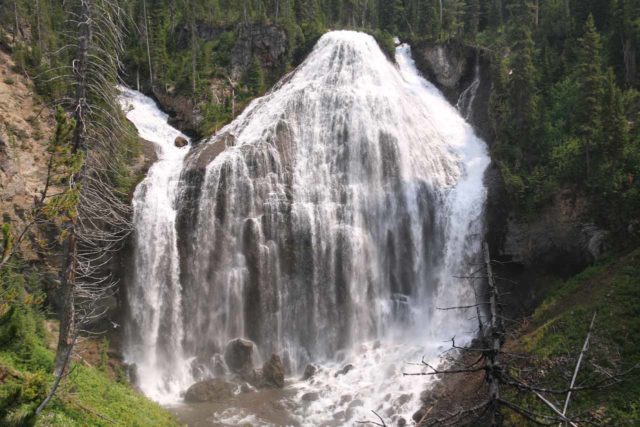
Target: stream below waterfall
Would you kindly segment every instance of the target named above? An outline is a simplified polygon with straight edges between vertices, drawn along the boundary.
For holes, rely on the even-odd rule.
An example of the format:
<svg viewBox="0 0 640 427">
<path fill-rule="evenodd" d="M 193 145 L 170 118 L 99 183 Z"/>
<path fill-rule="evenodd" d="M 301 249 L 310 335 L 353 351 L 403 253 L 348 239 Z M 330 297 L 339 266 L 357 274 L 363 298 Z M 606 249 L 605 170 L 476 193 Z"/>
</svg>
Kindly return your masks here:
<svg viewBox="0 0 640 427">
<path fill-rule="evenodd" d="M 170 408 L 180 421 L 191 426 L 341 426 L 375 418 L 372 409 L 393 426 L 402 418 L 409 422 L 430 377 L 402 375 L 406 372 L 422 372 L 417 363 L 424 359 L 436 365 L 455 335 L 457 344 L 470 341 L 477 327 L 470 313 L 437 309 L 473 303 L 475 293 L 468 281 L 454 278 L 469 272 L 479 257 L 484 229 L 484 172 L 490 162 L 485 145 L 457 110 L 416 69 L 408 44 L 396 46 L 396 65 L 386 58 L 372 37 L 351 30 L 325 33 L 306 60 L 263 97 L 253 101 L 238 118 L 207 140 L 181 148 L 174 147 L 175 136 L 185 136 L 167 124 L 167 118 L 150 99 L 133 90 L 121 88 L 122 107 L 143 138 L 157 145 L 158 159 L 135 191 L 132 278 L 127 285 L 128 318 L 126 323 L 125 360 L 137 367 L 137 386 L 151 398 Z M 285 388 L 259 390 L 238 383 L 234 395 L 215 403 L 183 404 L 183 394 L 194 382 L 219 375 L 216 364 L 229 341 L 239 337 L 255 341 L 254 361 L 258 367 L 273 353 L 281 355 L 286 371 Z M 309 380 L 300 379 L 309 363 L 319 368 Z"/>
</svg>

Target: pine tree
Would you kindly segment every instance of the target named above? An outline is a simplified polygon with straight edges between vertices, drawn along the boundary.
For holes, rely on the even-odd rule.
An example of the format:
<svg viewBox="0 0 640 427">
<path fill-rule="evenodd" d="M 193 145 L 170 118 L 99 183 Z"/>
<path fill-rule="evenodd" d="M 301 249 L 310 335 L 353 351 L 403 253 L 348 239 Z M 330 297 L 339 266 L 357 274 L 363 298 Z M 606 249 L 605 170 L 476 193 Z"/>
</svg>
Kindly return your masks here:
<svg viewBox="0 0 640 427">
<path fill-rule="evenodd" d="M 515 166 L 519 166 L 521 161 L 532 163 L 540 153 L 540 147 L 535 136 L 536 128 L 539 122 L 538 111 L 539 98 L 537 94 L 536 78 L 537 74 L 533 61 L 535 49 L 530 28 L 531 24 L 529 13 L 524 2 L 520 2 L 517 8 L 512 9 L 513 15 L 509 28 L 509 38 L 512 42 L 509 76 L 507 88 L 508 96 L 509 124 L 509 133 L 512 140 L 516 142 L 523 148 L 522 152 L 523 158 L 516 160 Z"/>
<path fill-rule="evenodd" d="M 587 181 L 590 177 L 592 166 L 592 154 L 602 138 L 602 102 L 604 94 L 604 89 L 601 62 L 601 41 L 600 36 L 596 29 L 593 16 L 589 15 L 586 23 L 583 37 L 579 39 L 578 62 L 576 69 L 576 79 L 581 85 L 580 97 L 575 112 L 575 118 L 582 147 L 586 169 L 585 170 Z"/>
<path fill-rule="evenodd" d="M 380 0 L 378 9 L 379 19 L 381 29 L 393 34 L 395 34 L 398 30 L 398 23 L 402 24 L 403 18 L 403 5 L 401 0 Z"/>
<path fill-rule="evenodd" d="M 480 0 L 467 0 L 465 7 L 465 13 L 464 32 L 466 37 L 471 40 L 475 40 L 479 29 L 480 11 Z"/>
<path fill-rule="evenodd" d="M 263 93 L 265 89 L 265 79 L 264 72 L 260 63 L 256 57 L 254 56 L 251 61 L 247 70 L 245 78 L 245 82 L 251 94 L 255 95 L 259 95 Z"/>
<path fill-rule="evenodd" d="M 606 138 L 604 150 L 604 154 L 610 159 L 616 162 L 620 162 L 622 158 L 624 149 L 629 139 L 629 125 L 625 113 L 622 97 L 622 93 L 616 83 L 616 78 L 613 69 L 609 67 L 605 80 L 604 102 L 603 127 Z"/>
<path fill-rule="evenodd" d="M 486 7 L 486 11 L 485 13 L 488 18 L 488 23 L 490 28 L 495 31 L 504 24 L 503 13 L 503 4 L 502 0 L 487 0 L 485 3 Z"/>
</svg>

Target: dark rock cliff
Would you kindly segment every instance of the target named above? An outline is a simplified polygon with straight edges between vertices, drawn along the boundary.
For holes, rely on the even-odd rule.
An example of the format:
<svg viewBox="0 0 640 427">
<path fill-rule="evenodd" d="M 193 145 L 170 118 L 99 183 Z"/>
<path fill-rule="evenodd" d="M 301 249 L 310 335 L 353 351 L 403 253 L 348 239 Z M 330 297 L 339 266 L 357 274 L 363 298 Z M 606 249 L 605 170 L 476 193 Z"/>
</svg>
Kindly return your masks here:
<svg viewBox="0 0 640 427">
<path fill-rule="evenodd" d="M 231 96 L 231 81 L 235 85 L 241 82 L 254 56 L 258 60 L 262 68 L 269 75 L 279 76 L 285 73 L 289 57 L 289 42 L 286 32 L 277 26 L 265 24 L 239 24 L 235 27 L 216 26 L 198 22 L 195 29 L 197 37 L 204 43 L 221 40 L 234 32 L 234 41 L 229 54 L 229 64 L 223 67 L 227 70 L 219 76 L 210 78 L 209 84 L 213 102 L 222 103 Z M 149 94 L 154 98 L 165 112 L 169 114 L 169 124 L 197 139 L 206 136 L 202 134 L 203 115 L 202 111 L 205 107 L 202 102 L 194 102 L 193 98 L 170 87 L 155 86 Z M 176 28 L 177 45 L 188 49 L 190 33 L 187 28 Z"/>
</svg>

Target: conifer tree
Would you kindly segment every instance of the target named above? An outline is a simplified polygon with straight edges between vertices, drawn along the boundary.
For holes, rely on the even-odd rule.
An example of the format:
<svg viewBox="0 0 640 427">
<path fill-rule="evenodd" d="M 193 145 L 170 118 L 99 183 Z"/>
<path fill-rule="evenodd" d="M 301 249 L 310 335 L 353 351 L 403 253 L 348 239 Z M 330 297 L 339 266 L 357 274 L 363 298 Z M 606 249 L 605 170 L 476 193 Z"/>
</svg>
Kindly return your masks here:
<svg viewBox="0 0 640 427">
<path fill-rule="evenodd" d="M 467 0 L 465 7 L 465 13 L 464 32 L 466 37 L 472 40 L 475 39 L 479 29 L 480 11 L 480 0 Z"/>
<path fill-rule="evenodd" d="M 509 118 L 509 133 L 511 138 L 522 146 L 524 158 L 529 161 L 540 152 L 535 133 L 538 122 L 538 99 L 536 81 L 536 71 L 533 61 L 534 53 L 534 44 L 530 28 L 531 20 L 525 2 L 521 1 L 512 11 L 513 15 L 509 28 L 509 37 L 512 42 L 512 51 L 507 89 L 508 94 Z M 516 159 L 516 166 L 520 166 L 521 159 Z"/>
<path fill-rule="evenodd" d="M 584 157 L 585 171 L 587 181 L 591 176 L 593 151 L 600 143 L 602 136 L 602 102 L 604 94 L 604 89 L 601 62 L 601 41 L 600 36 L 596 29 L 593 16 L 589 15 L 585 27 L 583 37 L 579 39 L 578 62 L 576 69 L 576 80 L 580 82 L 581 90 L 575 114 L 575 119 L 578 124 L 578 133 Z"/>
<path fill-rule="evenodd" d="M 604 153 L 607 157 L 619 163 L 622 158 L 624 149 L 627 144 L 629 136 L 628 134 L 629 128 L 628 121 L 626 117 L 622 97 L 622 93 L 617 85 L 615 75 L 613 69 L 609 67 L 605 80 L 603 125 L 603 129 L 606 136 L 606 145 Z"/>
<path fill-rule="evenodd" d="M 253 56 L 248 68 L 245 78 L 245 82 L 251 94 L 255 95 L 259 95 L 263 93 L 265 89 L 265 79 L 264 72 L 260 63 L 257 58 Z"/>
</svg>

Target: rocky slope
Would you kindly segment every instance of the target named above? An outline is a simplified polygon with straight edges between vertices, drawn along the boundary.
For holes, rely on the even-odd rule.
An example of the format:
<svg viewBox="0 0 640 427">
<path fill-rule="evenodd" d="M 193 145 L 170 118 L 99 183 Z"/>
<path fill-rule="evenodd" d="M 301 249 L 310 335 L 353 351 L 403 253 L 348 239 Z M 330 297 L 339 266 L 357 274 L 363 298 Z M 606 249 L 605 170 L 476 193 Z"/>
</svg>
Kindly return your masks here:
<svg viewBox="0 0 640 427">
<path fill-rule="evenodd" d="M 0 49 L 0 211 L 3 223 L 10 223 L 14 231 L 20 232 L 30 220 L 29 215 L 34 203 L 34 199 L 44 187 L 46 179 L 47 152 L 46 147 L 55 125 L 51 110 L 45 105 L 38 101 L 32 82 L 18 71 L 10 55 Z M 35 249 L 26 240 L 21 248 L 24 256 L 32 259 L 36 257 Z"/>
</svg>

